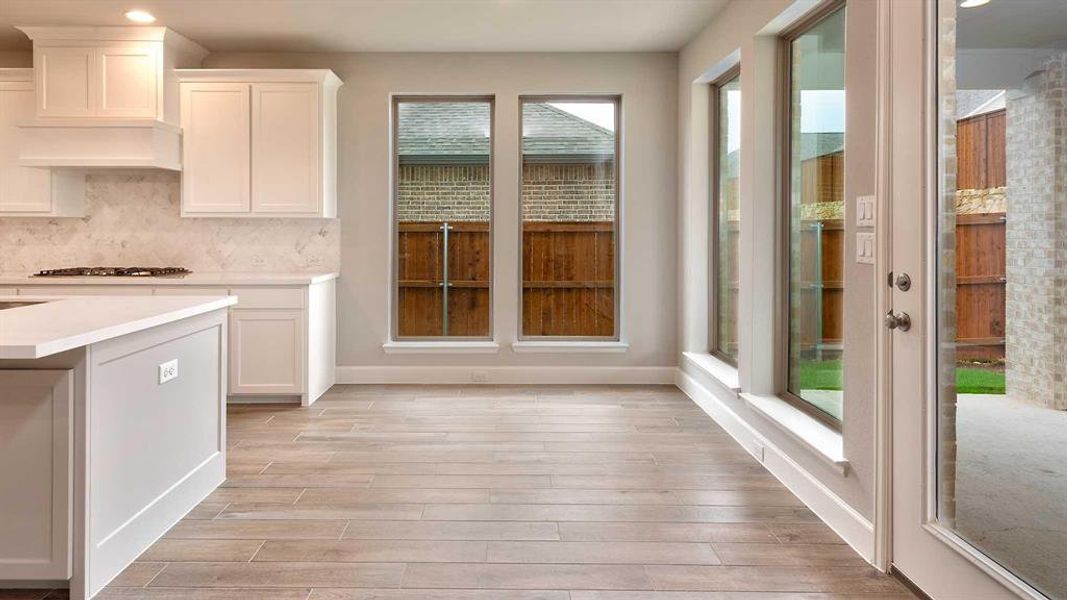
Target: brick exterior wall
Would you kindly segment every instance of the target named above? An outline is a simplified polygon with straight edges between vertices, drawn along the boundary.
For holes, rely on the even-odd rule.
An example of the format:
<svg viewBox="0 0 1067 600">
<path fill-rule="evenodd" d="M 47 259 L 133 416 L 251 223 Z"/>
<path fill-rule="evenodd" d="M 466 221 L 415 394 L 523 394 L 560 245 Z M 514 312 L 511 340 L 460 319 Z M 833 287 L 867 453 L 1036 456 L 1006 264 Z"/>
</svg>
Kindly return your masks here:
<svg viewBox="0 0 1067 600">
<path fill-rule="evenodd" d="M 1006 385 L 1008 397 L 1050 408 L 1067 410 L 1067 354 L 1063 350 L 1067 342 L 1067 106 L 1063 103 L 1067 93 L 1067 54 L 1059 54 L 1048 59 L 1043 70 L 1029 78 L 1024 89 L 1009 91 L 1007 103 L 1007 176 L 1008 214 L 1006 234 Z"/>
<path fill-rule="evenodd" d="M 612 164 L 528 164 L 523 166 L 522 200 L 524 220 L 547 222 L 574 221 L 599 222 L 615 220 L 615 193 L 614 168 Z"/>
<path fill-rule="evenodd" d="M 554 222 L 577 221 L 593 222 L 615 220 L 614 165 L 592 164 L 535 164 L 523 165 L 522 199 L 525 221 Z M 488 165 L 439 165 L 401 164 L 398 170 L 398 188 L 397 211 L 398 219 L 403 222 L 470 221 L 487 221 L 490 213 L 490 182 Z"/>
<path fill-rule="evenodd" d="M 398 169 L 398 187 L 397 210 L 398 220 L 402 222 L 473 221 L 488 221 L 490 216 L 490 178 L 488 165 L 402 165 Z"/>
</svg>

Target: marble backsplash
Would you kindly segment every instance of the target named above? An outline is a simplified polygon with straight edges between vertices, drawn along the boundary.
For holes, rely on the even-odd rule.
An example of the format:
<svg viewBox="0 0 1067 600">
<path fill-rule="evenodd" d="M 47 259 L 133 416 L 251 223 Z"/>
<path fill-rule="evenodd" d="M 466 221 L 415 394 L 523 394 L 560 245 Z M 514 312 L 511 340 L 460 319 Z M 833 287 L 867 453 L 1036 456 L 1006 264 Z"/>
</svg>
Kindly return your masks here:
<svg viewBox="0 0 1067 600">
<path fill-rule="evenodd" d="M 40 269 L 82 265 L 134 265 L 149 266 L 178 265 L 202 272 L 271 271 L 275 272 L 338 271 L 340 261 L 340 221 L 336 219 L 282 219 L 180 218 L 180 174 L 164 171 L 91 172 L 87 177 L 86 217 L 53 219 L 0 217 L 0 273 L 32 272 Z"/>
</svg>

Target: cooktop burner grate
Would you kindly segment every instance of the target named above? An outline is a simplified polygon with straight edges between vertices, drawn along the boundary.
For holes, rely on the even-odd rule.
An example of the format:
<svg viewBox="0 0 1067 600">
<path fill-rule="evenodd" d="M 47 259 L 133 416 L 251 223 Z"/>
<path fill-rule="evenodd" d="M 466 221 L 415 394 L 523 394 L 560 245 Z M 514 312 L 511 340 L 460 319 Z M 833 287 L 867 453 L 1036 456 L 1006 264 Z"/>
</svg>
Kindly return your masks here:
<svg viewBox="0 0 1067 600">
<path fill-rule="evenodd" d="M 169 276 L 182 276 L 192 272 L 184 267 L 98 267 L 73 267 L 41 270 L 33 276 L 38 277 L 146 277 Z"/>
</svg>

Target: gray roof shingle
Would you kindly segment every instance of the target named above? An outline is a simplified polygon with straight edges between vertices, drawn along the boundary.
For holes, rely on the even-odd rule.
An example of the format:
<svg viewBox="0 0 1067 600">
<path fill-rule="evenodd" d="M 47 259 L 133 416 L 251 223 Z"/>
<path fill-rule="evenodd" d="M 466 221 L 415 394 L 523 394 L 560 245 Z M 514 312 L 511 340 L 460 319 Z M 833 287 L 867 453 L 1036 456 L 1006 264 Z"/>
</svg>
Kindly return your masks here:
<svg viewBox="0 0 1067 600">
<path fill-rule="evenodd" d="M 490 113 L 489 104 L 478 102 L 401 102 L 398 107 L 399 128 L 398 135 L 398 153 L 405 162 L 455 161 L 478 162 L 486 160 L 489 152 L 489 133 Z M 525 103 L 523 109 L 523 152 L 528 156 L 540 157 L 571 158 L 578 160 L 603 159 L 613 155 L 615 144 L 613 132 L 575 115 L 545 103 Z"/>
</svg>

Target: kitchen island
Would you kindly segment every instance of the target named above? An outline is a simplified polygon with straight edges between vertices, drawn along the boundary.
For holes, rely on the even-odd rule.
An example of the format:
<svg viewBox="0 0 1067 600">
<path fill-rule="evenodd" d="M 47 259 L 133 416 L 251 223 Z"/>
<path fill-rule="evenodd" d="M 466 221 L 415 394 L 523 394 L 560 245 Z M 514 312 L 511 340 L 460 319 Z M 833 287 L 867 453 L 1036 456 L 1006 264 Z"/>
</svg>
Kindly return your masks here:
<svg viewBox="0 0 1067 600">
<path fill-rule="evenodd" d="M 225 421 L 228 308 L 237 302 L 233 296 L 70 296 L 22 295 L 0 297 L 0 515 L 0 587 L 70 587 L 71 599 L 89 599 L 225 479 Z"/>
</svg>

